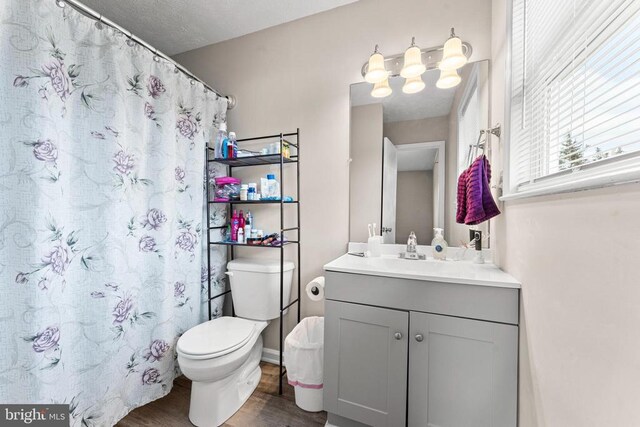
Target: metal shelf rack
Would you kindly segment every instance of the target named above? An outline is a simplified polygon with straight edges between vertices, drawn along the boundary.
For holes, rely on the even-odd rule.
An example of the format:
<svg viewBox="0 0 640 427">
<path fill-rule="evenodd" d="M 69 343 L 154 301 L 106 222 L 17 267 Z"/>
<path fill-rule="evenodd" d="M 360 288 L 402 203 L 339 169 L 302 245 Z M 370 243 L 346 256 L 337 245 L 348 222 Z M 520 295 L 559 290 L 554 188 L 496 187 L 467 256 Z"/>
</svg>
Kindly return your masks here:
<svg viewBox="0 0 640 427">
<path fill-rule="evenodd" d="M 223 245 L 229 248 L 230 261 L 234 259 L 234 248 L 241 247 L 280 249 L 280 287 L 279 364 L 279 395 L 283 394 L 283 378 L 286 372 L 283 366 L 284 322 L 284 312 L 294 305 L 297 305 L 297 323 L 301 321 L 301 308 L 300 303 L 301 293 L 301 262 L 300 195 L 300 172 L 299 168 L 300 150 L 300 128 L 296 132 L 250 138 L 238 139 L 237 143 L 274 139 L 278 138 L 281 150 L 284 142 L 295 148 L 295 153 L 288 158 L 280 154 L 259 155 L 229 159 L 221 159 L 213 158 L 213 149 L 206 147 L 205 152 L 207 184 L 206 192 L 207 200 L 206 208 L 207 212 L 207 241 L 208 249 L 212 245 Z M 233 176 L 233 168 L 270 165 L 279 165 L 280 187 L 284 190 L 284 164 L 295 164 L 296 174 L 296 201 L 275 200 L 245 201 L 236 201 L 220 202 L 212 200 L 210 184 L 208 183 L 209 167 L 214 162 L 227 165 L 229 169 L 228 176 Z M 251 245 L 225 241 L 211 241 L 211 230 L 223 229 L 228 226 L 210 226 L 210 205 L 222 203 L 230 206 L 237 204 L 256 205 L 260 204 L 271 205 L 280 205 L 280 239 L 284 240 L 286 232 L 297 231 L 297 240 L 289 240 L 279 245 Z M 292 301 L 284 302 L 284 248 L 293 244 L 297 246 L 297 298 Z M 209 249 L 207 251 L 208 281 L 208 313 L 210 321 L 212 317 L 211 301 L 231 293 L 230 288 L 219 294 L 213 296 L 211 286 L 212 280 Z M 291 205 L 296 206 L 297 216 L 297 227 L 284 228 L 284 205 Z M 294 143 L 284 138 L 296 138 Z M 232 313 L 235 317 L 232 300 Z"/>
</svg>

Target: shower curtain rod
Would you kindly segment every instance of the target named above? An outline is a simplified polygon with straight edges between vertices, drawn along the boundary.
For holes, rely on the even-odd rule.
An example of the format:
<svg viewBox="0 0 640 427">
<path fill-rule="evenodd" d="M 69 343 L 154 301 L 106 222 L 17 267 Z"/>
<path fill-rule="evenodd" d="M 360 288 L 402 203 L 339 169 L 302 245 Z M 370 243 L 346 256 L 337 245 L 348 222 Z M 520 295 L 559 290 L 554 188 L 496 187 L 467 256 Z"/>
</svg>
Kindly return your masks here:
<svg viewBox="0 0 640 427">
<path fill-rule="evenodd" d="M 213 92 L 219 96 L 227 99 L 228 109 L 233 109 L 236 104 L 236 98 L 232 95 L 226 95 L 222 94 L 196 76 L 183 66 L 172 59 L 168 56 L 127 30 L 77 0 L 54 0 L 59 7 L 63 7 L 67 4 L 84 15 L 96 20 L 121 32 L 130 39 L 154 53 L 155 56 L 160 57 L 172 64 L 179 70 L 192 79 L 201 83 L 207 89 Z"/>
</svg>

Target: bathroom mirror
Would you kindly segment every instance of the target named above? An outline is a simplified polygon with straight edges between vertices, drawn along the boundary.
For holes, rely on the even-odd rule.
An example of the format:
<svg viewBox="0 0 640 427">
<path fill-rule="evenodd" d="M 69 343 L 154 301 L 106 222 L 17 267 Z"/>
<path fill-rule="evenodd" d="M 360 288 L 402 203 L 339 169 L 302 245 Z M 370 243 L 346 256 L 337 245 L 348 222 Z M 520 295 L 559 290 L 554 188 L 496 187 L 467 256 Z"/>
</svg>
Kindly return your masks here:
<svg viewBox="0 0 640 427">
<path fill-rule="evenodd" d="M 489 128 L 489 60 L 468 63 L 458 71 L 462 81 L 453 88 L 443 89 L 436 87 L 441 72 L 435 68 L 421 75 L 426 87 L 420 92 L 409 94 L 403 92 L 404 77 L 390 77 L 389 84 L 393 92 L 382 99 L 371 96 L 372 85 L 365 82 L 350 85 L 350 241 L 366 242 L 368 235 L 367 224 L 376 223 L 378 234 L 382 234 L 385 243 L 406 244 L 410 232 L 415 231 L 419 244 L 431 244 L 434 227 L 445 229 L 445 238 L 453 247 L 469 241 L 469 226 L 456 223 L 456 205 L 457 177 L 468 165 L 471 147 L 477 143 L 480 130 Z M 477 226 L 488 237 L 488 223 Z M 483 246 L 489 246 L 487 237 Z"/>
</svg>

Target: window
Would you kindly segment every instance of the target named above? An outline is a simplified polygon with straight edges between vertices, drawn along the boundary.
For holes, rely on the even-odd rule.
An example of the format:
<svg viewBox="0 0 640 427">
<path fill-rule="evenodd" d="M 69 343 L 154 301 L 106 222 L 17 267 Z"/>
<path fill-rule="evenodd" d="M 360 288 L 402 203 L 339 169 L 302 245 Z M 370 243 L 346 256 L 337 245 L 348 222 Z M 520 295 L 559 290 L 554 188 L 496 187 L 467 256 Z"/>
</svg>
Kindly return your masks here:
<svg viewBox="0 0 640 427">
<path fill-rule="evenodd" d="M 508 196 L 534 195 L 572 190 L 640 179 L 640 2 L 633 0 L 513 0 L 512 30 L 511 99 L 509 170 Z"/>
</svg>

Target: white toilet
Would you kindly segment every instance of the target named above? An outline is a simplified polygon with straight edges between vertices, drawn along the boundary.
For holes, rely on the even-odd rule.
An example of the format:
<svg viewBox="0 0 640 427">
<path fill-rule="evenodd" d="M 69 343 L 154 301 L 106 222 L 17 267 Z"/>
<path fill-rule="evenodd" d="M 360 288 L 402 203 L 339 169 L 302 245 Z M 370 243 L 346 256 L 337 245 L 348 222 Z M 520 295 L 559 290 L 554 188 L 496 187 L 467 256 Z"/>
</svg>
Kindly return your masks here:
<svg viewBox="0 0 640 427">
<path fill-rule="evenodd" d="M 231 291 L 236 317 L 225 316 L 197 325 L 183 334 L 177 342 L 178 363 L 184 375 L 192 381 L 189 420 L 198 427 L 212 427 L 221 425 L 243 405 L 258 385 L 261 375 L 260 362 L 263 345 L 261 334 L 270 320 L 280 317 L 280 260 L 236 259 L 227 264 L 227 274 L 230 279 Z M 294 266 L 292 262 L 284 262 L 283 298 L 286 306 L 289 300 Z"/>
</svg>

